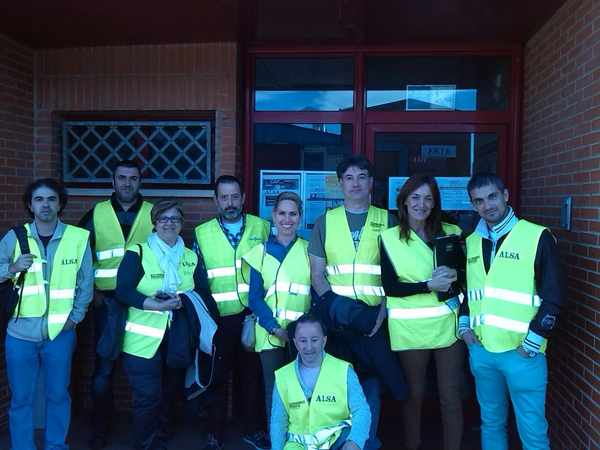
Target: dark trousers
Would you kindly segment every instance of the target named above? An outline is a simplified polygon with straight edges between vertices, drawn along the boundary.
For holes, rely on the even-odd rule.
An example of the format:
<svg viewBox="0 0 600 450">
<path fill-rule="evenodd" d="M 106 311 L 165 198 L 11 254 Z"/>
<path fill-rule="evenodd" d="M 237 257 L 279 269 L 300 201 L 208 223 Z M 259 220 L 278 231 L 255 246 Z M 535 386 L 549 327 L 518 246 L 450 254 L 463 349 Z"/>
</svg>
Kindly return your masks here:
<svg viewBox="0 0 600 450">
<path fill-rule="evenodd" d="M 164 339 L 154 358 L 147 359 L 123 353 L 123 366 L 133 392 L 133 417 L 135 446 L 136 450 L 165 450 L 167 441 L 170 434 L 170 421 L 172 414 L 174 400 L 178 390 L 182 389 L 184 372 L 182 369 L 172 369 L 166 366 L 166 343 Z"/>
<path fill-rule="evenodd" d="M 228 381 L 232 376 L 233 382 L 233 410 L 237 417 L 237 422 L 243 426 L 242 430 L 244 434 L 266 429 L 262 383 L 261 367 L 257 353 L 247 352 L 243 349 L 240 339 L 244 313 L 222 317 L 216 341 L 217 351 L 219 356 L 216 364 L 216 376 L 212 392 L 212 401 L 209 407 L 209 433 L 212 433 L 219 442 L 224 442 L 229 401 L 228 394 Z"/>
<path fill-rule="evenodd" d="M 429 361 L 432 355 L 435 359 L 437 374 L 437 384 L 439 392 L 444 441 L 444 450 L 460 450 L 463 430 L 463 415 L 461 389 L 464 376 L 465 347 L 463 342 L 459 340 L 449 347 L 429 350 L 409 350 L 398 352 L 399 357 L 408 383 L 409 395 L 403 406 L 403 414 L 406 448 L 410 450 L 418 449 L 421 442 L 421 413 L 426 384 L 426 374 Z"/>
<path fill-rule="evenodd" d="M 270 422 L 273 392 L 275 381 L 275 377 L 274 372 L 285 365 L 287 362 L 287 348 L 275 348 L 273 349 L 261 351 L 259 354 L 262 367 L 265 399 L 265 407 L 267 422 L 267 426 Z"/>
<path fill-rule="evenodd" d="M 98 439 L 106 439 L 110 429 L 110 418 L 114 415 L 112 378 L 115 361 L 109 359 L 103 358 L 96 354 L 92 384 L 92 397 L 93 401 L 92 420 L 92 428 L 93 438 Z M 100 302 L 96 304 L 93 315 L 95 328 L 94 337 L 94 348 L 95 350 L 102 332 L 106 326 L 108 310 L 105 301 L 117 301 L 111 298 L 103 298 Z"/>
</svg>

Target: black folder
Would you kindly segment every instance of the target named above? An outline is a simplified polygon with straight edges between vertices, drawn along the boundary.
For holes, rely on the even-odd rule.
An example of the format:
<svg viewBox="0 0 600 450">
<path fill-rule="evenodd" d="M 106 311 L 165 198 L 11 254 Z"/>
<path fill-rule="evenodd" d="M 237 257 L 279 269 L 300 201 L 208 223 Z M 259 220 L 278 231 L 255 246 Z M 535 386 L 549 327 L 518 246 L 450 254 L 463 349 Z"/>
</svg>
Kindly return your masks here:
<svg viewBox="0 0 600 450">
<path fill-rule="evenodd" d="M 463 269 L 464 259 L 463 251 L 461 245 L 460 236 L 456 235 L 450 235 L 433 238 L 433 248 L 434 268 L 445 266 L 457 270 Z M 460 292 L 455 283 L 453 283 L 448 292 L 437 292 L 439 302 L 440 301 L 444 301 L 456 296 Z"/>
</svg>

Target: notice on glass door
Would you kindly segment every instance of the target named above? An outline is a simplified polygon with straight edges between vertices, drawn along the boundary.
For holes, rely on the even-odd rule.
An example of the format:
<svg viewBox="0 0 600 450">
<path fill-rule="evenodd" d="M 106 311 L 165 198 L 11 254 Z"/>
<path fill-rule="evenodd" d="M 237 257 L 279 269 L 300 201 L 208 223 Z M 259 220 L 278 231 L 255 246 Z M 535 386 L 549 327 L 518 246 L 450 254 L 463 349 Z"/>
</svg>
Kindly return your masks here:
<svg viewBox="0 0 600 450">
<path fill-rule="evenodd" d="M 409 177 L 390 177 L 388 182 L 389 186 L 388 191 L 388 209 L 392 210 L 396 210 L 397 208 L 396 202 L 397 196 L 400 190 L 408 178 Z"/>
<path fill-rule="evenodd" d="M 468 177 L 435 177 L 440 190 L 442 209 L 451 211 L 472 210 L 471 204 L 467 190 L 467 185 L 470 178 Z"/>
<path fill-rule="evenodd" d="M 452 211 L 471 210 L 472 208 L 466 187 L 470 177 L 435 177 L 440 191 L 441 201 L 443 210 Z M 389 186 L 388 191 L 388 209 L 397 210 L 396 202 L 397 196 L 408 177 L 390 177 L 388 182 Z"/>
<path fill-rule="evenodd" d="M 336 172 L 322 171 L 306 171 L 304 174 L 304 204 L 305 208 L 304 219 L 306 229 L 312 229 L 317 218 L 328 210 L 334 208 L 343 203 L 343 195 L 337 177 Z"/>
<path fill-rule="evenodd" d="M 302 194 L 301 190 L 302 186 L 302 171 L 277 171 L 261 170 L 260 181 L 260 195 L 259 212 L 260 216 L 266 220 L 271 220 L 271 213 L 277 197 L 281 192 L 289 191 L 295 193 L 302 198 Z"/>
</svg>

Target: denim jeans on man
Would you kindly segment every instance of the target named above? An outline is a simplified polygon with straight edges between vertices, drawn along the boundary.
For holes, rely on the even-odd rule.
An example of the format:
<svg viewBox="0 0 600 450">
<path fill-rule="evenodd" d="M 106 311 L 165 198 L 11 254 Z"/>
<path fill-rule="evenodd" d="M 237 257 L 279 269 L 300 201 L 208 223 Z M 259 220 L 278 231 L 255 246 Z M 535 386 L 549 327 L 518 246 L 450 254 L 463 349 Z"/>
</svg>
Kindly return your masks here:
<svg viewBox="0 0 600 450">
<path fill-rule="evenodd" d="M 548 427 L 544 412 L 547 380 L 547 363 L 545 355 L 541 353 L 532 358 L 522 356 L 515 350 L 498 353 L 489 352 L 481 344 L 469 345 L 470 366 L 475 379 L 476 391 L 481 411 L 482 450 L 508 450 L 507 425 L 509 398 L 513 405 L 518 431 L 524 450 L 549 450 Z"/>
<path fill-rule="evenodd" d="M 45 383 L 46 418 L 44 450 L 67 450 L 66 438 L 69 430 L 71 401 L 69 391 L 72 357 L 75 346 L 76 337 L 75 329 L 60 332 L 55 339 L 38 342 L 27 341 L 7 335 L 5 345 L 7 372 L 11 395 L 9 414 L 9 421 L 12 450 L 35 450 L 33 419 L 33 404 L 39 370 L 43 372 Z"/>
</svg>

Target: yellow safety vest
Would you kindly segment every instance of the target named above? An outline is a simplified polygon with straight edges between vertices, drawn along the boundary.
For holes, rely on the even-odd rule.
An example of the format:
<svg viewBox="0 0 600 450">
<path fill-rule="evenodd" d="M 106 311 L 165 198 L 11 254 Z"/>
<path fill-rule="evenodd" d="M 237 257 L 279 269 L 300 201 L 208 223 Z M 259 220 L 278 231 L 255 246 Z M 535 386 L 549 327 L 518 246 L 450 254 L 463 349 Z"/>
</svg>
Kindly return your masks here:
<svg viewBox="0 0 600 450">
<path fill-rule="evenodd" d="M 95 236 L 95 253 L 96 259 L 94 265 L 95 287 L 100 290 L 114 290 L 116 286 L 116 278 L 119 265 L 124 255 L 125 248 L 145 241 L 152 231 L 153 227 L 151 222 L 150 213 L 153 206 L 151 203 L 144 201 L 139 210 L 127 238 L 125 238 L 110 199 L 97 204 L 93 211 L 93 221 Z"/>
<path fill-rule="evenodd" d="M 52 270 L 49 283 L 44 278 L 43 266 L 46 262 L 42 257 L 37 241 L 33 238 L 29 224 L 25 224 L 31 254 L 36 256 L 33 263 L 26 273 L 20 304 L 15 309 L 15 313 L 19 312 L 19 317 L 28 318 L 37 318 L 47 316 L 48 336 L 51 341 L 59 334 L 72 311 L 77 283 L 77 274 L 81 266 L 88 242 L 89 232 L 81 228 L 70 225 L 66 226 L 57 248 L 52 264 Z M 13 262 L 21 255 L 20 247 L 16 245 Z M 48 297 L 46 291 L 46 284 L 49 284 Z"/>
<path fill-rule="evenodd" d="M 436 292 L 431 292 L 403 297 L 397 297 L 387 296 L 388 322 L 391 348 L 395 351 L 414 349 L 425 349 L 444 348 L 453 344 L 456 340 L 456 312 L 445 303 L 438 301 Z M 412 283 L 422 282 L 430 278 L 434 269 L 433 258 L 433 250 L 417 235 L 411 230 L 408 242 L 400 237 L 400 227 L 396 226 L 383 232 L 381 236 L 382 243 L 393 266 L 399 282 Z M 455 225 L 443 223 L 442 227 L 446 235 L 461 235 L 461 229 Z"/>
<path fill-rule="evenodd" d="M 325 217 L 325 248 L 327 277 L 333 292 L 339 295 L 361 300 L 369 305 L 379 305 L 385 295 L 381 283 L 381 272 L 378 241 L 379 234 L 388 227 L 388 211 L 373 206 L 369 207 L 367 217 L 360 238 L 358 249 L 355 248 L 347 221 L 345 209 L 343 205 L 328 211 Z"/>
<path fill-rule="evenodd" d="M 491 263 L 489 270 L 486 275 L 482 251 L 482 237 L 476 232 L 467 237 L 467 285 L 471 327 L 485 348 L 492 352 L 503 352 L 515 349 L 521 344 L 529 328 L 529 324 L 539 309 L 541 301 L 536 292 L 535 279 L 535 260 L 539 239 L 545 228 L 524 220 L 519 220 L 503 241 Z M 545 340 L 540 351 L 544 353 L 546 346 Z"/>
<path fill-rule="evenodd" d="M 278 392 L 288 415 L 288 430 L 287 443 L 284 449 L 298 448 L 314 450 L 321 449 L 329 449 L 336 441 L 345 427 L 351 426 L 351 420 L 348 402 L 348 386 L 347 382 L 349 363 L 325 353 L 318 378 L 310 400 L 306 398 L 298 379 L 296 371 L 296 361 L 288 364 L 275 372 L 275 380 Z"/>
<path fill-rule="evenodd" d="M 159 311 L 143 310 L 133 307 L 129 307 L 127 317 L 123 342 L 123 352 L 146 359 L 152 358 L 158 349 L 164 336 L 170 317 L 169 311 Z M 137 286 L 137 291 L 148 297 L 154 296 L 156 292 L 161 290 L 164 274 L 155 255 L 147 243 L 142 243 L 142 266 L 144 270 L 144 274 Z M 194 288 L 194 273 L 198 260 L 197 255 L 189 249 L 185 248 L 178 269 L 180 283 L 177 289 L 178 293 L 186 292 Z M 139 253 L 139 246 L 135 245 L 127 249 Z"/>
<path fill-rule="evenodd" d="M 197 226 L 195 230 L 195 236 L 203 258 L 210 289 L 215 300 L 221 316 L 228 316 L 242 312 L 248 304 L 247 299 L 249 288 L 247 276 L 242 275 L 241 257 L 250 251 L 253 247 L 266 241 L 270 232 L 270 226 L 268 222 L 251 214 L 246 214 L 244 232 L 238 246 L 233 248 L 216 218 Z"/>
<path fill-rule="evenodd" d="M 260 244 L 256 246 L 247 254 L 242 257 L 243 261 L 257 271 L 261 273 L 265 292 L 265 300 L 281 328 L 286 329 L 289 323 L 296 320 L 310 308 L 310 267 L 307 250 L 308 242 L 298 237 L 281 263 L 274 257 L 266 252 L 265 244 Z M 259 352 L 265 350 L 285 346 L 285 342 L 270 334 L 256 322 L 256 338 L 255 351 Z"/>
</svg>

